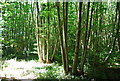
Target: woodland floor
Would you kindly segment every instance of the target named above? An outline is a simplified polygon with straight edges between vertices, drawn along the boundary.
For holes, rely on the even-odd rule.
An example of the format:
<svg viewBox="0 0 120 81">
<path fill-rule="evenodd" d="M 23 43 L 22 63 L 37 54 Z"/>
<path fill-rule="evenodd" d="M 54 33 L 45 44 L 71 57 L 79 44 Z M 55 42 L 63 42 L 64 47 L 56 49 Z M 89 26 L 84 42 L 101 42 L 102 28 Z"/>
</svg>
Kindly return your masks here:
<svg viewBox="0 0 120 81">
<path fill-rule="evenodd" d="M 35 60 L 27 61 L 17 61 L 13 59 L 9 60 L 4 61 L 3 65 L 2 63 L 2 69 L 0 69 L 0 77 L 2 78 L 6 78 L 21 79 L 35 79 L 39 77 L 39 74 L 37 77 L 36 73 L 42 73 L 46 72 L 46 69 L 42 68 L 44 69 L 38 69 L 40 70 L 36 69 L 39 67 L 40 68 L 46 66 L 50 66 L 53 64 L 41 64 L 38 62 L 33 61 Z"/>
<path fill-rule="evenodd" d="M 53 63 L 49 64 L 41 64 L 37 61 L 33 60 L 27 61 L 24 60 L 18 61 L 16 59 L 12 59 L 10 60 L 5 60 L 0 62 L 0 63 L 2 66 L 0 69 L 0 79 L 17 79 L 17 80 L 21 79 L 19 80 L 23 79 L 23 80 L 25 79 L 31 81 L 35 79 L 60 79 L 58 80 L 65 79 L 78 79 L 75 81 L 79 81 L 79 78 L 82 81 L 83 81 L 86 79 L 81 76 L 77 77 L 73 77 L 75 76 L 69 74 L 67 75 L 64 74 L 63 70 L 63 66 L 61 66 L 57 64 Z M 119 79 L 115 80 L 117 81 Z M 114 75 L 116 76 L 115 73 Z M 113 76 L 108 76 L 111 77 Z"/>
<path fill-rule="evenodd" d="M 37 79 L 69 79 L 73 78 L 75 79 L 79 79 L 79 77 L 75 77 L 69 74 L 70 75 L 65 75 L 63 71 L 63 67 L 59 65 L 54 63 L 50 64 L 41 64 L 37 61 L 33 60 L 27 61 L 24 60 L 18 61 L 16 59 L 13 59 L 9 60 L 5 60 L 1 62 L 0 62 L 2 66 L 0 70 L 0 78 L 3 79 L 32 79 L 30 80 Z"/>
</svg>

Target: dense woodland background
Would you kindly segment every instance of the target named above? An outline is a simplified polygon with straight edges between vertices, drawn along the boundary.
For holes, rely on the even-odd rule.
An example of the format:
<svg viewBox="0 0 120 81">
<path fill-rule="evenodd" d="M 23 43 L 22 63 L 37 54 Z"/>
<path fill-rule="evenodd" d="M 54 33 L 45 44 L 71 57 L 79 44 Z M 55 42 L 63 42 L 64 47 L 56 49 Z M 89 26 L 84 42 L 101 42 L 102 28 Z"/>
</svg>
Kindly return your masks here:
<svg viewBox="0 0 120 81">
<path fill-rule="evenodd" d="M 26 60 L 26 61 L 39 59 L 40 64 L 41 63 L 51 63 L 60 64 L 60 66 L 63 66 L 64 71 L 66 75 L 70 73 L 72 75 L 78 76 L 83 75 L 84 77 L 88 76 L 90 77 L 105 78 L 112 78 L 112 79 L 120 77 L 119 73 L 120 71 L 120 15 L 120 2 L 110 2 L 112 3 L 104 2 L 45 2 L 8 2 L 0 2 L 2 15 L 2 32 L 1 41 L 3 45 L 2 48 L 2 60 L 6 60 L 15 58 L 18 60 Z"/>
</svg>

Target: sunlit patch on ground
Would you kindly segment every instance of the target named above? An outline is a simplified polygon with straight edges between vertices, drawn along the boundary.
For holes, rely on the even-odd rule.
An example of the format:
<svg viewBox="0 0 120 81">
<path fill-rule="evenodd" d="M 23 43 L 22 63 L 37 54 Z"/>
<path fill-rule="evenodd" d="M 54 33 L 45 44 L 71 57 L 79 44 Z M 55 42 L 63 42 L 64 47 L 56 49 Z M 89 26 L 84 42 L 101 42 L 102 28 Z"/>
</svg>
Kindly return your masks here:
<svg viewBox="0 0 120 81">
<path fill-rule="evenodd" d="M 12 60 L 7 60 L 2 63 L 2 69 L 0 69 L 0 78 L 5 79 L 18 79 L 16 80 L 23 79 L 21 80 L 26 79 L 32 79 L 30 80 L 35 79 L 69 79 L 74 78 L 78 79 L 81 77 L 74 77 L 74 76 L 69 74 L 67 75 L 66 76 L 63 70 L 63 66 L 61 66 L 57 64 L 54 63 L 50 64 L 40 64 L 40 63 L 33 60 L 29 61 L 23 61 L 25 60 L 19 61 L 14 60 L 16 59 L 10 59 Z"/>
<path fill-rule="evenodd" d="M 41 64 L 38 62 L 33 61 L 35 60 L 27 61 L 17 61 L 14 59 L 10 59 L 12 60 L 6 60 L 2 66 L 2 69 L 0 71 L 0 77 L 2 78 L 6 78 L 21 79 L 34 79 L 38 78 L 38 76 L 34 74 L 37 73 L 42 73 L 46 72 L 46 68 L 45 70 L 44 68 L 39 70 L 40 69 L 35 69 L 35 67 L 40 67 L 38 68 L 46 66 L 50 66 L 53 64 Z"/>
</svg>

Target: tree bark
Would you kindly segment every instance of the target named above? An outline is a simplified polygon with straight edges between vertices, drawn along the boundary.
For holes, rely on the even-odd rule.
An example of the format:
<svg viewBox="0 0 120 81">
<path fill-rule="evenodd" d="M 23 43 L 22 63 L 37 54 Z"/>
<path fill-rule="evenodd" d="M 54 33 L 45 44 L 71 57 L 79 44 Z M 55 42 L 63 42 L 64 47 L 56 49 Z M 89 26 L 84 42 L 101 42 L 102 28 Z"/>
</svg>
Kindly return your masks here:
<svg viewBox="0 0 120 81">
<path fill-rule="evenodd" d="M 117 33 L 118 43 L 118 47 L 119 51 L 117 52 L 120 52 L 120 33 L 119 35 L 120 31 L 119 32 L 120 28 L 120 2 L 117 3 L 118 7 L 118 14 L 119 14 L 118 18 L 119 16 L 118 20 L 118 24 Z"/>
<path fill-rule="evenodd" d="M 64 22 L 63 31 L 63 44 L 65 52 L 65 54 L 66 60 L 65 58 L 66 62 L 66 71 L 68 74 L 68 52 L 67 39 L 67 25 L 68 21 L 67 23 L 68 19 L 68 2 L 63 2 L 63 24 Z"/>
<path fill-rule="evenodd" d="M 57 9 L 58 17 L 58 21 L 59 33 L 60 45 L 62 57 L 63 66 L 65 74 L 66 72 L 67 74 L 66 67 L 66 61 L 65 50 L 63 44 L 63 38 L 62 34 L 63 36 L 62 32 L 63 34 L 62 29 L 62 25 L 60 17 L 60 2 L 56 2 Z"/>
<path fill-rule="evenodd" d="M 81 24 L 82 18 L 81 20 L 82 10 L 82 2 L 79 2 L 79 6 L 78 15 L 78 24 L 76 32 L 76 44 L 75 48 L 74 59 L 73 64 L 72 73 L 75 74 L 77 73 L 77 70 L 78 60 L 79 48 L 81 37 L 80 38 L 81 34 Z"/>
<path fill-rule="evenodd" d="M 49 44 L 50 32 L 49 33 L 50 29 L 49 31 L 50 27 L 49 29 L 50 25 L 49 27 L 50 23 L 50 17 L 48 12 L 48 24 L 47 37 L 47 54 L 46 61 L 48 64 L 49 60 Z M 48 11 L 50 11 L 49 4 L 49 0 L 48 1 L 47 3 Z"/>
<path fill-rule="evenodd" d="M 40 27 L 39 22 L 39 6 L 37 1 L 36 4 L 36 35 L 37 43 L 37 47 L 38 55 L 40 63 L 42 63 L 43 62 L 41 50 L 41 43 L 39 33 L 40 33 L 39 28 Z"/>
<path fill-rule="evenodd" d="M 87 48 L 88 42 L 87 37 L 88 39 L 88 26 L 89 18 L 89 14 L 90 2 L 88 2 L 87 17 L 86 22 L 86 29 L 84 42 L 84 50 L 82 55 L 81 64 L 81 73 L 85 72 L 84 71 L 84 65 L 87 53 Z"/>
</svg>

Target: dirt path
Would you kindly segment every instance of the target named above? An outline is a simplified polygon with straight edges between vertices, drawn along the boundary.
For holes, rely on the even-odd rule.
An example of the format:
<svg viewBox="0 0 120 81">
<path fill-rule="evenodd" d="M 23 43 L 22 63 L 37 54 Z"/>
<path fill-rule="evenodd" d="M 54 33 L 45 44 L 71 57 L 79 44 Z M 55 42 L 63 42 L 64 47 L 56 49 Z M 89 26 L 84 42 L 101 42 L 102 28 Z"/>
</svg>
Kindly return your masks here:
<svg viewBox="0 0 120 81">
<path fill-rule="evenodd" d="M 0 76 L 1 78 L 5 78 L 20 79 L 36 79 L 39 77 L 35 75 L 35 73 L 39 73 L 46 72 L 46 70 L 44 68 L 39 70 L 37 69 L 35 69 L 35 68 L 47 66 L 51 66 L 53 64 L 41 64 L 38 62 L 36 62 L 33 60 L 26 62 L 28 61 L 17 61 L 14 59 L 9 60 L 5 61 L 5 63 L 1 66 L 3 67 L 0 71 Z"/>
</svg>

